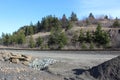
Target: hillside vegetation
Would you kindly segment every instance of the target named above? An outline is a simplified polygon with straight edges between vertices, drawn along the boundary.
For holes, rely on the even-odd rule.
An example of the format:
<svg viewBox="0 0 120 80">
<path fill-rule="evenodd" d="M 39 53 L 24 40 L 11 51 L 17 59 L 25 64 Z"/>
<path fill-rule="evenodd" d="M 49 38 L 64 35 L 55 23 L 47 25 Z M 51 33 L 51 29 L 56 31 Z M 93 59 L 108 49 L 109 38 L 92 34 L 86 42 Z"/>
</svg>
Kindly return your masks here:
<svg viewBox="0 0 120 80">
<path fill-rule="evenodd" d="M 42 20 L 37 22 L 36 24 L 31 23 L 30 25 L 26 25 L 22 27 L 17 31 L 13 32 L 13 34 L 3 33 L 2 32 L 2 36 L 0 39 L 0 44 L 5 46 L 19 48 L 33 48 L 46 50 L 49 49 L 63 49 L 67 50 L 76 49 L 78 50 L 83 49 L 95 49 L 114 48 L 119 48 L 120 46 L 120 41 L 119 37 L 120 29 L 120 21 L 118 18 L 114 19 L 110 19 L 108 16 L 98 17 L 100 18 L 95 18 L 93 14 L 91 12 L 89 15 L 86 19 L 80 20 L 78 20 L 77 16 L 73 11 L 71 15 L 68 19 L 64 13 L 62 17 L 63 18 L 60 18 L 50 15 L 42 18 Z"/>
</svg>

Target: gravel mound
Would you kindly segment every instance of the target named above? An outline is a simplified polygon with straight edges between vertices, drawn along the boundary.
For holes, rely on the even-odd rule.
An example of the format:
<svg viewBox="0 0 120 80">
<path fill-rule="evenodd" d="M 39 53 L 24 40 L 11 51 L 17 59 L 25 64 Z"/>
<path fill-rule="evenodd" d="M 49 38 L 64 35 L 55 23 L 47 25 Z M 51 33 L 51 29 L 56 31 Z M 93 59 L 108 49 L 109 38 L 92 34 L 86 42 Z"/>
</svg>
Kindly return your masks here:
<svg viewBox="0 0 120 80">
<path fill-rule="evenodd" d="M 120 80 L 120 56 L 119 56 L 115 58 L 114 58 L 99 65 L 94 67 L 93 68 L 89 70 L 90 74 L 91 75 L 95 78 L 101 80 Z"/>
</svg>

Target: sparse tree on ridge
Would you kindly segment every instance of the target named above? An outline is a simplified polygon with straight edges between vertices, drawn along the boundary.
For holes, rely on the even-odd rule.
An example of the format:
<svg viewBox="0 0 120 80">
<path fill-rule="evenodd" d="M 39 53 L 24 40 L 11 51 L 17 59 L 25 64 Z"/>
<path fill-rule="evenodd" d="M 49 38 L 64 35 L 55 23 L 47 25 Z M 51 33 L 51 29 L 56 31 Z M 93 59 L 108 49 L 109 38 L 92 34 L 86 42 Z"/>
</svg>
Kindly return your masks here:
<svg viewBox="0 0 120 80">
<path fill-rule="evenodd" d="M 107 15 L 103 18 L 106 19 L 108 20 L 109 19 Z"/>
<path fill-rule="evenodd" d="M 113 24 L 114 29 L 116 27 L 120 27 L 120 22 L 119 24 L 118 18 L 116 18 Z"/>
<path fill-rule="evenodd" d="M 91 13 L 89 15 L 89 19 L 91 20 L 95 19 L 94 15 Z"/>
<path fill-rule="evenodd" d="M 68 21 L 68 19 L 67 19 L 65 14 L 64 13 L 61 20 L 62 26 L 62 28 L 66 28 Z"/>
<path fill-rule="evenodd" d="M 77 15 L 73 12 L 72 13 L 70 19 L 70 21 L 78 21 Z"/>
<path fill-rule="evenodd" d="M 40 32 L 41 30 L 41 25 L 39 21 L 38 21 L 36 25 L 37 27 L 37 32 Z"/>
<path fill-rule="evenodd" d="M 66 29 L 66 31 L 72 28 L 73 26 L 72 22 L 70 21 L 68 21 L 67 24 L 65 31 Z"/>
</svg>

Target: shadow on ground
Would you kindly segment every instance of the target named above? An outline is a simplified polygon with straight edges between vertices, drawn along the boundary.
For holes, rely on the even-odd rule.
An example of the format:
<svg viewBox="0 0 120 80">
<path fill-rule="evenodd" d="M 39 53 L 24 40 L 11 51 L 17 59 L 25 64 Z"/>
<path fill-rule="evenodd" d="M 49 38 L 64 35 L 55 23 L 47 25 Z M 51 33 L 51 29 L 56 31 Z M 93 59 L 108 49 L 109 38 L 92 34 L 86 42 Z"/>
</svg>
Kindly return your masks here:
<svg viewBox="0 0 120 80">
<path fill-rule="evenodd" d="M 87 70 L 81 69 L 75 69 L 71 70 L 73 71 L 75 75 L 81 75 L 82 73 L 86 71 Z"/>
</svg>

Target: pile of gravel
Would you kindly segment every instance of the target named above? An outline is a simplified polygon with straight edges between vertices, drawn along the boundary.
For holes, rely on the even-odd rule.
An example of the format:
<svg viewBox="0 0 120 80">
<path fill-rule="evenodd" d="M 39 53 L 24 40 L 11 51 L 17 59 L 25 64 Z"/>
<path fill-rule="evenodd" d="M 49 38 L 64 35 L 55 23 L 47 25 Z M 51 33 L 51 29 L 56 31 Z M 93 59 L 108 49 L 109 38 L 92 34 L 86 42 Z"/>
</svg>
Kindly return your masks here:
<svg viewBox="0 0 120 80">
<path fill-rule="evenodd" d="M 57 60 L 49 58 L 39 59 L 36 58 L 34 61 L 29 64 L 29 66 L 37 70 L 42 70 L 46 68 L 50 65 L 55 63 L 58 62 Z"/>
<path fill-rule="evenodd" d="M 97 66 L 96 66 L 89 70 L 90 74 L 91 75 L 95 78 L 101 80 L 120 80 L 120 56 L 119 56 L 115 58 L 105 62 Z"/>
</svg>

